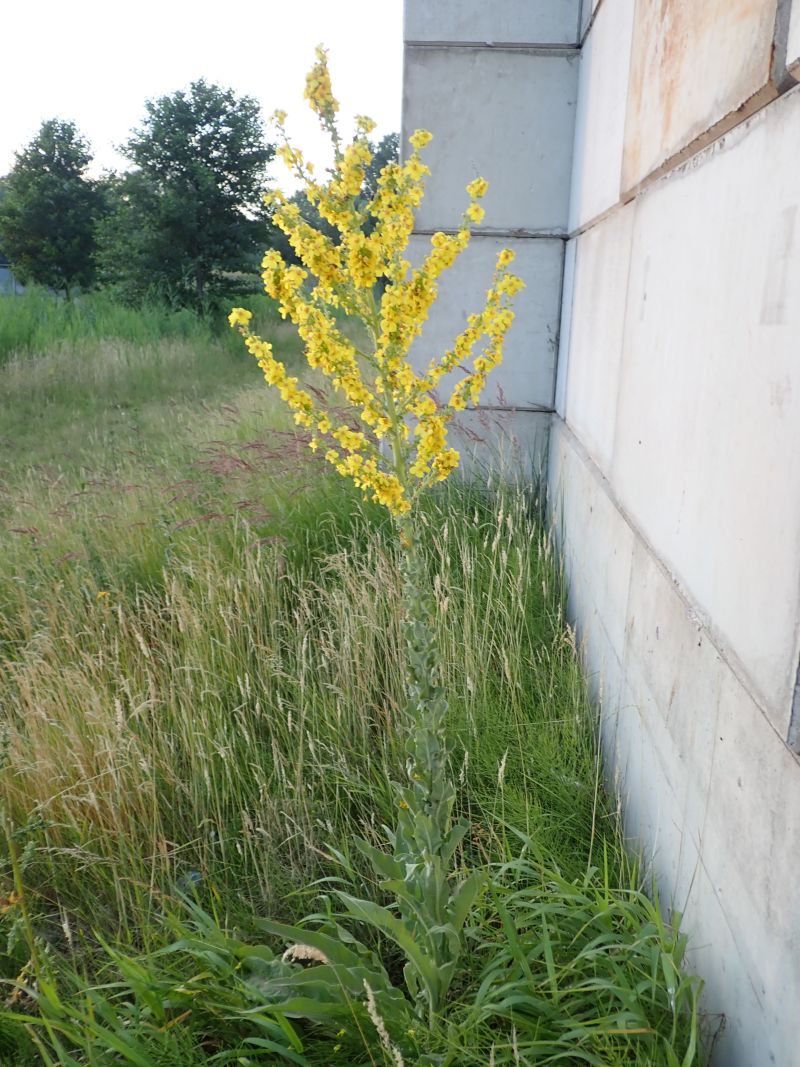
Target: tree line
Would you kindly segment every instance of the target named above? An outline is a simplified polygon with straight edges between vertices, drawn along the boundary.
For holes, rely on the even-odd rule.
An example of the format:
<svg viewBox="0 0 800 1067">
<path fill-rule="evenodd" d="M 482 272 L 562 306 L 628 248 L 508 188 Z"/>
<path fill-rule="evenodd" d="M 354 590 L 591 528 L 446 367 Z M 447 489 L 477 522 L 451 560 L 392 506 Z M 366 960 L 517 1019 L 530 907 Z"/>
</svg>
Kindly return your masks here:
<svg viewBox="0 0 800 1067">
<path fill-rule="evenodd" d="M 288 260 L 294 257 L 282 234 L 272 225 L 262 199 L 275 149 L 268 141 L 258 101 L 200 79 L 186 90 L 146 102 L 146 117 L 120 149 L 132 168 L 93 179 L 87 173 L 93 158 L 90 145 L 73 122 L 53 118 L 44 121 L 34 139 L 17 153 L 14 167 L 0 182 L 0 246 L 22 284 L 36 283 L 67 294 L 99 286 L 111 288 L 120 299 L 133 304 L 155 299 L 205 312 L 230 293 L 240 292 L 252 285 L 264 247 L 278 247 Z M 373 160 L 364 184 L 369 193 L 382 166 L 398 157 L 398 134 L 389 134 L 373 148 Z M 309 222 L 326 227 L 302 193 L 293 197 Z"/>
</svg>

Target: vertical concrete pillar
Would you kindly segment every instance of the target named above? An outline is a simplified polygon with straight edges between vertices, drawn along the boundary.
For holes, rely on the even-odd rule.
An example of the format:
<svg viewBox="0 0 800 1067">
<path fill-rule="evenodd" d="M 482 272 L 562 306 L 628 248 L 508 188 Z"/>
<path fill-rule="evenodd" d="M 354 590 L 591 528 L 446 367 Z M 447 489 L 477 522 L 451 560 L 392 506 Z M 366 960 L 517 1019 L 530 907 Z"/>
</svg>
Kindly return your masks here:
<svg viewBox="0 0 800 1067">
<path fill-rule="evenodd" d="M 458 445 L 485 461 L 500 451 L 516 469 L 537 462 L 545 447 L 554 398 L 564 252 L 567 229 L 578 66 L 579 0 L 496 0 L 490 5 L 481 0 L 405 0 L 403 130 L 404 144 L 415 128 L 428 128 L 435 136 L 424 157 L 432 170 L 412 241 L 411 255 L 417 262 L 426 255 L 434 231 L 454 232 L 468 201 L 465 186 L 478 175 L 489 180 L 485 217 L 468 250 L 441 281 L 440 298 L 411 356 L 421 365 L 450 347 L 470 313 L 479 309 L 491 279 L 495 257 L 502 247 L 512 247 L 517 255 L 516 269 L 528 286 L 517 302 L 517 319 L 510 334 L 503 366 L 494 372 L 479 408 L 462 413 L 457 427 Z M 442 396 L 449 395 L 448 382 L 443 383 Z"/>
</svg>

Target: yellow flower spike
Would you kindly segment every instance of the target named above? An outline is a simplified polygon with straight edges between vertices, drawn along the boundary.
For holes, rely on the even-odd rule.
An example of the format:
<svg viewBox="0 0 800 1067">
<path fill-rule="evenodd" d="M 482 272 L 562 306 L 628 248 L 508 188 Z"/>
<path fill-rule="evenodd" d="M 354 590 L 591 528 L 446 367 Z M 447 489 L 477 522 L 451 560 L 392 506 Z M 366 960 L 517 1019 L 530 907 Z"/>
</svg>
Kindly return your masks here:
<svg viewBox="0 0 800 1067">
<path fill-rule="evenodd" d="M 332 92 L 330 75 L 327 62 L 327 51 L 321 44 L 315 51 L 317 61 L 306 77 L 306 87 L 304 93 L 304 97 L 309 103 L 313 111 L 322 119 L 332 121 L 335 114 L 339 109 L 338 101 L 334 98 Z"/>
<path fill-rule="evenodd" d="M 324 459 L 368 496 L 399 517 L 408 513 L 420 490 L 448 477 L 458 466 L 458 453 L 447 445 L 448 424 L 454 413 L 477 401 L 490 371 L 501 361 L 504 338 L 514 318 L 508 303 L 524 284 L 505 270 L 514 259 L 510 250 L 502 250 L 484 309 L 472 316 L 450 350 L 430 364 L 424 376 L 416 373 L 408 361 L 408 351 L 422 330 L 438 294 L 438 279 L 469 245 L 471 228 L 485 218 L 479 201 L 489 188 L 484 178 L 475 178 L 467 188 L 470 200 L 456 234 L 434 233 L 426 260 L 413 271 L 406 255 L 428 168 L 418 156 L 432 138 L 428 130 L 416 130 L 410 139 L 413 152 L 404 164 L 392 163 L 382 169 L 371 203 L 363 204 L 365 173 L 373 158 L 367 138 L 375 124 L 365 116 L 357 116 L 355 136 L 343 145 L 334 122 L 338 105 L 332 93 L 325 49 L 320 47 L 306 82 L 306 97 L 333 141 L 334 165 L 325 181 L 313 179 L 302 154 L 286 139 L 283 111 L 274 116 L 285 142 L 279 152 L 304 184 L 306 196 L 324 220 L 339 232 L 334 240 L 307 223 L 296 204 L 275 190 L 264 195 L 275 224 L 285 235 L 298 263 L 287 263 L 275 249 L 266 253 L 261 266 L 265 291 L 276 301 L 280 315 L 293 323 L 304 346 L 308 365 L 323 375 L 349 408 L 345 417 L 326 404 L 319 405 L 274 355 L 271 344 L 250 331 L 251 313 L 233 308 L 228 320 L 240 333 L 269 385 L 277 390 L 299 426 L 308 431 L 308 446 L 316 453 L 327 436 L 339 447 L 323 450 Z M 444 376 L 460 367 L 464 374 L 445 408 L 438 408 L 431 394 Z M 361 321 L 367 341 L 350 341 L 338 324 L 335 308 Z M 375 288 L 380 278 L 386 279 L 381 294 Z"/>
</svg>

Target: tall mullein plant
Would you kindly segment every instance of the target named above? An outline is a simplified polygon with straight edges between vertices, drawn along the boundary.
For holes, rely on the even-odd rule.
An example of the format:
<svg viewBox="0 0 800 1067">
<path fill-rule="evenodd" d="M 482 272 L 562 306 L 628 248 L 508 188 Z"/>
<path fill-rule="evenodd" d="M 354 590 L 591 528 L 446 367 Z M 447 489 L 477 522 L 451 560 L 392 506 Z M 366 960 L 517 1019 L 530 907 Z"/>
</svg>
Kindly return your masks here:
<svg viewBox="0 0 800 1067">
<path fill-rule="evenodd" d="M 449 747 L 445 729 L 446 697 L 440 681 L 430 584 L 414 517 L 421 494 L 456 471 L 460 456 L 448 443 L 448 425 L 454 414 L 477 402 L 490 371 L 501 362 L 504 341 L 514 317 L 509 303 L 524 283 L 508 269 L 514 258 L 512 250 L 501 250 L 483 308 L 472 315 L 451 348 L 418 372 L 407 358 L 436 298 L 438 278 L 470 244 L 470 226 L 481 223 L 487 182 L 478 176 L 466 188 L 468 203 L 456 233 L 435 232 L 427 258 L 413 270 L 405 256 L 429 168 L 419 158 L 432 134 L 418 129 L 410 139 L 411 152 L 404 164 L 391 163 L 382 170 L 373 199 L 366 201 L 361 188 L 371 157 L 368 137 L 375 123 L 359 115 L 353 140 L 345 144 L 339 133 L 325 50 L 319 47 L 315 64 L 307 77 L 305 97 L 333 142 L 334 164 L 323 180 L 316 179 L 313 167 L 285 136 L 285 112 L 276 112 L 274 120 L 282 142 L 278 153 L 302 184 L 309 201 L 339 235 L 334 241 L 304 220 L 295 204 L 278 191 L 266 195 L 275 220 L 303 265 L 287 264 L 276 250 L 267 251 L 262 264 L 265 291 L 278 302 L 281 315 L 297 325 L 309 366 L 324 373 L 353 417 L 347 422 L 309 393 L 273 354 L 272 346 L 250 330 L 251 312 L 238 307 L 228 316 L 263 371 L 267 384 L 278 389 L 298 425 L 310 432 L 309 445 L 393 516 L 402 556 L 406 666 L 406 699 L 402 724 L 407 757 L 405 782 L 396 785 L 398 811 L 389 854 L 360 842 L 396 904 L 391 908 L 340 894 L 350 915 L 377 928 L 398 944 L 406 956 L 405 981 L 418 1015 L 430 1023 L 441 1009 L 457 965 L 464 924 L 482 887 L 478 871 L 458 881 L 453 874 L 455 853 L 468 825 L 452 820 L 455 791 L 448 770 Z M 360 322 L 368 342 L 359 346 L 339 329 L 341 313 Z M 452 370 L 462 373 L 445 404 L 437 403 L 436 389 Z M 305 957 L 301 945 L 296 958 L 330 964 L 325 949 Z"/>
</svg>

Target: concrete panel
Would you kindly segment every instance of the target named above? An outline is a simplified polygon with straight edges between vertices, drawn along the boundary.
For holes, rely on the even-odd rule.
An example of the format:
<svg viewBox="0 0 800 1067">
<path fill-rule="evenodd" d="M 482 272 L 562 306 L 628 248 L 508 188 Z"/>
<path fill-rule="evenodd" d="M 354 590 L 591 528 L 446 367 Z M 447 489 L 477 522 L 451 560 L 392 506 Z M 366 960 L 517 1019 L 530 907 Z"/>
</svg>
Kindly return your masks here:
<svg viewBox="0 0 800 1067">
<path fill-rule="evenodd" d="M 622 503 L 712 624 L 716 638 L 750 679 L 781 735 L 785 737 L 798 657 L 798 591 L 800 587 L 800 494 L 794 491 L 800 466 L 800 365 L 797 342 L 800 325 L 800 247 L 797 230 L 796 146 L 800 140 L 800 90 L 790 93 L 637 199 L 611 480 Z"/>
<path fill-rule="evenodd" d="M 727 1022 L 716 1046 L 714 1062 L 725 1067 L 781 1067 L 796 1062 L 795 1016 L 800 990 L 800 877 L 800 761 L 792 755 L 738 679 L 659 561 L 614 504 L 607 484 L 564 423 L 555 418 L 551 434 L 550 467 L 551 498 L 563 504 L 561 531 L 573 607 L 578 613 L 589 666 L 601 659 L 609 676 L 602 721 L 608 774 L 619 790 L 632 847 L 641 846 L 661 889 L 662 900 L 684 914 L 683 926 L 690 938 L 690 964 L 705 980 L 701 1011 L 708 1014 L 707 1029 L 716 1029 L 724 1012 Z M 628 560 L 628 567 L 611 555 L 616 547 Z"/>
<path fill-rule="evenodd" d="M 786 64 L 789 71 L 796 79 L 800 79 L 800 0 L 792 0 L 787 46 Z"/>
<path fill-rule="evenodd" d="M 613 454 L 619 373 L 622 348 L 631 244 L 634 225 L 635 206 L 631 204 L 619 210 L 580 236 L 577 245 L 566 396 L 567 419 L 595 461 L 606 474 L 610 473 Z"/>
<path fill-rule="evenodd" d="M 474 236 L 468 249 L 442 277 L 439 283 L 439 296 L 421 336 L 412 348 L 411 359 L 416 367 L 425 368 L 431 359 L 443 355 L 466 326 L 468 315 L 481 310 L 492 278 L 498 253 L 503 247 L 512 246 L 517 255 L 513 270 L 526 282 L 527 287 L 515 300 L 516 319 L 507 337 L 504 361 L 490 376 L 481 405 L 505 407 L 552 407 L 560 306 L 562 259 L 564 242 L 560 239 L 505 239 Z M 409 259 L 417 265 L 430 250 L 430 237 L 413 235 L 409 248 Z M 448 399 L 456 382 L 462 377 L 461 372 L 454 372 L 443 379 L 439 391 L 444 401 Z"/>
<path fill-rule="evenodd" d="M 622 524 L 588 456 L 574 447 L 566 437 L 561 420 L 554 419 L 555 431 L 551 438 L 550 472 L 549 476 L 551 508 L 556 529 L 564 531 L 560 541 L 567 571 L 570 617 L 578 622 L 578 640 L 586 648 L 590 675 L 603 676 L 615 666 L 609 658 L 616 657 L 618 671 L 624 645 L 627 615 L 627 604 L 633 549 L 633 536 L 629 528 Z M 596 685 L 605 684 L 605 678 L 598 677 Z"/>
<path fill-rule="evenodd" d="M 567 241 L 565 246 L 561 301 L 561 313 L 557 359 L 555 398 L 555 410 L 562 418 L 566 418 L 566 399 L 569 359 L 569 348 L 572 325 L 572 312 L 577 241 Z"/>
<path fill-rule="evenodd" d="M 720 976 L 716 1010 L 725 1010 L 729 1023 L 721 1038 L 716 1062 L 730 1065 L 793 1064 L 797 1059 L 796 1011 L 800 996 L 800 870 L 800 764 L 765 722 L 763 715 L 731 675 L 724 675 L 703 842 L 703 865 L 730 932 L 735 952 L 731 964 L 749 980 L 733 984 L 727 975 Z M 704 917 L 701 911 L 697 918 L 698 928 Z"/>
<path fill-rule="evenodd" d="M 484 202 L 487 214 L 482 229 L 566 232 L 578 63 L 577 55 L 546 55 L 490 49 L 405 48 L 403 127 L 407 137 L 416 127 L 431 129 L 435 138 L 424 155 L 432 171 L 427 193 L 416 218 L 419 230 L 457 227 L 468 201 L 464 187 L 479 174 L 488 180 L 490 188 Z"/>
<path fill-rule="evenodd" d="M 570 209 L 570 232 L 582 226 L 616 203 L 619 199 L 634 13 L 634 6 L 630 0 L 604 0 L 583 46 L 581 54 Z"/>
<path fill-rule="evenodd" d="M 539 483 L 544 480 L 551 417 L 548 413 L 516 411 L 497 411 L 479 409 L 460 412 L 450 425 L 448 436 L 450 444 L 461 453 L 460 471 L 466 476 L 484 479 L 492 473 L 512 481 L 522 480 L 523 484 Z"/>
<path fill-rule="evenodd" d="M 722 674 L 729 669 L 698 619 L 648 547 L 637 536 L 632 557 L 624 639 L 624 669 L 630 700 L 639 710 L 653 750 L 671 784 L 670 789 L 681 812 L 681 837 L 669 857 L 669 880 L 673 892 L 679 891 L 683 846 L 697 845 L 703 830 L 704 809 L 715 743 Z"/>
<path fill-rule="evenodd" d="M 669 159 L 720 123 L 735 124 L 777 93 L 770 83 L 773 39 L 777 0 L 651 0 L 636 3 L 632 64 L 626 128 L 622 186 L 624 191 L 630 190 Z"/>
<path fill-rule="evenodd" d="M 574 44 L 577 40 L 579 0 L 549 0 L 545 3 L 532 3 L 528 0 L 497 0 L 489 6 L 482 0 L 443 0 L 433 5 L 429 0 L 405 0 L 404 35 L 406 41 L 443 42 L 548 44 Z"/>
</svg>

